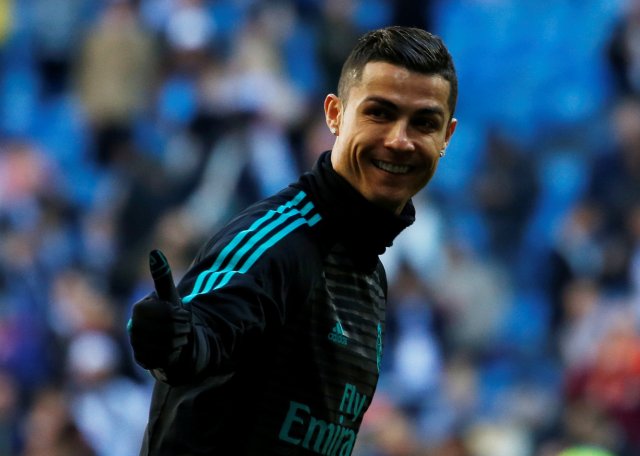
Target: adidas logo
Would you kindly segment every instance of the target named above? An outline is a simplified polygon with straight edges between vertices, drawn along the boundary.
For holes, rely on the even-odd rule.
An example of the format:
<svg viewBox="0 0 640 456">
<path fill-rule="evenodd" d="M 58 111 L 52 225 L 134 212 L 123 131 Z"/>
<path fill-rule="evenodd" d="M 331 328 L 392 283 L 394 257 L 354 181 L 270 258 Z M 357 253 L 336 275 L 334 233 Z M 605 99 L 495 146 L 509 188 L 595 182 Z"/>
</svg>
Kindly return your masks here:
<svg viewBox="0 0 640 456">
<path fill-rule="evenodd" d="M 327 338 L 334 343 L 345 346 L 347 345 L 347 338 L 344 333 L 341 323 L 338 320 L 335 325 L 329 333 Z"/>
</svg>

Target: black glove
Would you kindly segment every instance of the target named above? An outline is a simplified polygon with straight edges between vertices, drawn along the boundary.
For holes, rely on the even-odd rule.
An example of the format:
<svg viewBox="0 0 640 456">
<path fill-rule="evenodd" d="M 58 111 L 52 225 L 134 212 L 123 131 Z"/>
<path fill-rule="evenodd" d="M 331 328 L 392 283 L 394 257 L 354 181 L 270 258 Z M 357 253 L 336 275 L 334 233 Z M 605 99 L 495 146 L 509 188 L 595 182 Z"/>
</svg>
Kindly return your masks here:
<svg viewBox="0 0 640 456">
<path fill-rule="evenodd" d="M 150 295 L 134 304 L 131 318 L 128 324 L 128 331 L 135 360 L 143 367 L 150 370 L 167 368 L 179 358 L 182 350 L 189 342 L 192 328 L 190 307 L 183 305 L 174 284 L 170 267 L 164 255 L 158 250 L 153 250 L 149 256 L 149 264 L 156 291 Z"/>
</svg>

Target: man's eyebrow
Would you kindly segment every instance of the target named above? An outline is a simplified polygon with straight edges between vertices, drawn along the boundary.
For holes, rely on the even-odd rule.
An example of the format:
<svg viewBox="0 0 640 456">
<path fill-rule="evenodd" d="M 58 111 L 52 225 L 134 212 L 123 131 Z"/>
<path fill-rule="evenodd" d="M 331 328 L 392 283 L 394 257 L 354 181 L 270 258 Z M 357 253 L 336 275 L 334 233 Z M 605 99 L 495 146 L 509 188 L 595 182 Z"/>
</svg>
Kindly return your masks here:
<svg viewBox="0 0 640 456">
<path fill-rule="evenodd" d="M 390 108 L 394 109 L 398 109 L 397 105 L 389 100 L 385 98 L 378 96 L 369 96 L 365 98 L 364 102 L 373 102 L 384 106 Z"/>
<path fill-rule="evenodd" d="M 385 98 L 380 96 L 376 96 L 372 95 L 365 98 L 363 102 L 373 102 L 381 105 L 390 109 L 398 110 L 399 108 L 396 104 L 389 100 Z M 444 111 L 441 107 L 437 106 L 431 106 L 429 107 L 425 107 L 417 110 L 415 114 L 420 115 L 432 115 L 444 117 L 445 115 Z"/>
</svg>

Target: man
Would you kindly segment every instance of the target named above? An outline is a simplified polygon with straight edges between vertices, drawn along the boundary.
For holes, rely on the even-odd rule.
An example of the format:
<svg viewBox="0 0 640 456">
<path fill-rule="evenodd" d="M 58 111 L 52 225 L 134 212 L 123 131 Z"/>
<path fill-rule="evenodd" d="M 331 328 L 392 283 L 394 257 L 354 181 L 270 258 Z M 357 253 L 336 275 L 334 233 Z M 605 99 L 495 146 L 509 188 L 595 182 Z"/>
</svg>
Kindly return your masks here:
<svg viewBox="0 0 640 456">
<path fill-rule="evenodd" d="M 204 246 L 175 290 L 168 265 L 158 250 L 151 253 L 152 269 L 157 291 L 135 305 L 129 328 L 135 359 L 157 378 L 142 455 L 350 455 L 362 420 L 376 387 L 381 356 L 387 283 L 378 257 L 415 218 L 411 198 L 430 181 L 456 127 L 453 115 L 458 88 L 452 59 L 440 39 L 420 29 L 391 27 L 364 34 L 344 64 L 337 95 L 329 94 L 324 103 L 327 125 L 336 137 L 334 147 L 320 157 L 313 170 L 277 194 L 244 210 Z"/>
</svg>

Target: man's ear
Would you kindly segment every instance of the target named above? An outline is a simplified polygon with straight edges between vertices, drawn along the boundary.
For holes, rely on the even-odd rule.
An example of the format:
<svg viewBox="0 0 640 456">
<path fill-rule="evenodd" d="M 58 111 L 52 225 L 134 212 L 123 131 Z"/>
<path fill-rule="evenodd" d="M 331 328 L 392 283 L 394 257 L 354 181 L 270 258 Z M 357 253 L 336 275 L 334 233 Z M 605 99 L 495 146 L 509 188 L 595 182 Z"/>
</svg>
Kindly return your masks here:
<svg viewBox="0 0 640 456">
<path fill-rule="evenodd" d="M 325 99 L 324 104 L 325 117 L 326 123 L 333 135 L 339 135 L 339 130 L 341 122 L 342 112 L 342 101 L 337 95 L 333 94 L 328 94 Z"/>
<path fill-rule="evenodd" d="M 448 127 L 447 125 L 447 130 L 445 134 L 445 142 L 444 147 L 446 148 L 447 147 L 456 128 L 458 122 L 456 118 L 452 118 L 450 121 Z"/>
</svg>

